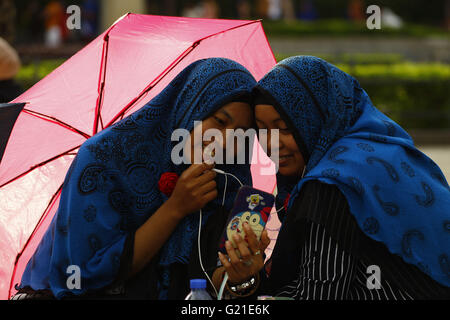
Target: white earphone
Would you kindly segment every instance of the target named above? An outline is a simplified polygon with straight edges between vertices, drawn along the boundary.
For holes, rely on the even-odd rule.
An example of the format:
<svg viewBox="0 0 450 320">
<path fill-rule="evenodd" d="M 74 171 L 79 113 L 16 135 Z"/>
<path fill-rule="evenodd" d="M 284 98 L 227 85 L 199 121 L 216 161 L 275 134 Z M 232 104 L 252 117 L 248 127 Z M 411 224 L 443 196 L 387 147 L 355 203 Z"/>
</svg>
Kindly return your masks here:
<svg viewBox="0 0 450 320">
<path fill-rule="evenodd" d="M 222 282 L 219 292 L 218 293 L 211 279 L 205 270 L 202 262 L 201 251 L 201 235 L 202 215 L 202 211 L 200 208 L 199 212 L 199 216 L 198 239 L 197 240 L 199 258 L 200 266 L 203 272 L 210 283 L 216 295 L 217 300 L 221 300 L 226 281 L 228 280 L 228 274 L 226 273 Z M 232 177 L 238 181 L 241 186 L 243 186 L 243 184 L 235 175 L 231 174 L 219 169 L 213 168 L 212 170 L 219 174 L 223 174 L 225 177 L 225 183 L 223 196 L 222 205 L 224 205 L 226 197 L 227 181 L 227 177 L 228 175 Z"/>
</svg>

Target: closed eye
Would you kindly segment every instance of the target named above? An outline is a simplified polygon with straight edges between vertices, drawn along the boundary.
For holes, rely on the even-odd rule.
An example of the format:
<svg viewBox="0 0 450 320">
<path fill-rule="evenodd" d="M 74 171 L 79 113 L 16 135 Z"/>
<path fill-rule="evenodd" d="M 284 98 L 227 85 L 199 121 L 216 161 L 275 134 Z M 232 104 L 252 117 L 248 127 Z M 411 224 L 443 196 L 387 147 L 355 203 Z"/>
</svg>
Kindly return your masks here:
<svg viewBox="0 0 450 320">
<path fill-rule="evenodd" d="M 216 116 L 212 117 L 214 118 L 216 122 L 220 124 L 221 126 L 225 126 L 226 125 L 226 121 Z"/>
<path fill-rule="evenodd" d="M 257 125 L 258 128 L 263 129 L 267 129 L 264 123 L 261 121 L 257 119 L 255 119 L 255 121 Z"/>
</svg>

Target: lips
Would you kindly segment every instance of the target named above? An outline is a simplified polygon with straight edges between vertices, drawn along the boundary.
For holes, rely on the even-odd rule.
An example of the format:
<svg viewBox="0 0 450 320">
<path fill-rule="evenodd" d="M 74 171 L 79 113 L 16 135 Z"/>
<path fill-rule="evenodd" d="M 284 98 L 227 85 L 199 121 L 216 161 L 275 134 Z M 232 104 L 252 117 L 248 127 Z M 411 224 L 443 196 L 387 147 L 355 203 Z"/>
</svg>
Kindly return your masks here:
<svg viewBox="0 0 450 320">
<path fill-rule="evenodd" d="M 293 156 L 293 154 L 289 154 L 281 155 L 274 153 L 270 155 L 270 158 L 274 159 L 278 158 L 279 159 L 284 159 L 289 158 Z"/>
<path fill-rule="evenodd" d="M 290 154 L 288 155 L 284 155 L 279 157 L 279 165 L 282 166 L 294 156 Z"/>
</svg>

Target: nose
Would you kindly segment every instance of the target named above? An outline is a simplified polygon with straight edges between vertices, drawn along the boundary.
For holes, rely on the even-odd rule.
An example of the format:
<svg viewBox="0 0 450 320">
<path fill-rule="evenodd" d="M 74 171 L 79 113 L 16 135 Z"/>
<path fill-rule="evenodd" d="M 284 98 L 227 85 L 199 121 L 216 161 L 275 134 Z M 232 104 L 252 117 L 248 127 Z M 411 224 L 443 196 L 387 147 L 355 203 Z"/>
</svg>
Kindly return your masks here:
<svg viewBox="0 0 450 320">
<path fill-rule="evenodd" d="M 215 142 L 218 147 L 225 151 L 225 149 L 227 142 L 227 136 L 225 130 L 221 130 L 221 135 L 218 137 L 217 142 Z"/>
<path fill-rule="evenodd" d="M 212 158 L 215 159 L 216 163 L 221 163 L 222 159 L 218 159 L 224 154 L 218 150 L 224 150 L 225 146 L 224 138 L 223 137 L 223 133 L 221 132 L 215 131 L 217 132 L 213 135 L 208 137 L 203 142 L 203 153 L 204 159 L 208 159 Z M 215 153 L 218 152 L 220 153 Z"/>
</svg>

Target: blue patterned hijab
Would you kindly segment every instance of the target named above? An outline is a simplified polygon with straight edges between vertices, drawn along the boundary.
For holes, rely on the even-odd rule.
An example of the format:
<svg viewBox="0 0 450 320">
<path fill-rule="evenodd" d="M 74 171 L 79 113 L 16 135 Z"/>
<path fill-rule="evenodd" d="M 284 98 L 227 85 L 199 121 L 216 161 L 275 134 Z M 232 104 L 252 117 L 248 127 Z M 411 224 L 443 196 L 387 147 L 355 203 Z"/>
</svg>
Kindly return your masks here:
<svg viewBox="0 0 450 320">
<path fill-rule="evenodd" d="M 227 103 L 240 100 L 250 93 L 256 82 L 251 74 L 241 65 L 228 59 L 212 58 L 197 61 L 187 67 L 157 96 L 139 110 L 89 139 L 82 145 L 67 174 L 62 191 L 59 208 L 40 244 L 30 260 L 22 277 L 20 288 L 28 286 L 36 290 L 49 288 L 58 299 L 71 293 L 78 295 L 110 285 L 118 274 L 121 256 L 127 236 L 141 226 L 168 198 L 157 188 L 160 175 L 166 172 L 174 172 L 180 175 L 189 165 L 174 165 L 171 159 L 171 150 L 177 142 L 170 141 L 173 129 L 184 128 L 190 132 L 194 126 L 194 121 L 205 119 Z M 184 218 L 161 250 L 159 265 L 165 271 L 159 285 L 159 298 L 165 298 L 170 277 L 169 266 L 175 262 L 187 264 L 197 235 L 199 215 L 194 213 Z M 221 207 L 224 183 L 223 176 L 216 177 L 219 197 L 203 209 L 203 225 L 209 217 Z M 69 265 L 78 265 L 81 270 L 81 289 L 68 289 L 66 283 L 68 276 L 65 271 Z M 250 184 L 250 165 L 219 166 L 215 167 L 237 175 L 243 183 Z M 239 184 L 228 180 L 225 209 L 230 210 Z"/>
<path fill-rule="evenodd" d="M 299 194 L 304 183 L 310 180 L 316 180 L 337 186 L 345 196 L 361 230 L 369 237 L 385 244 L 391 253 L 401 256 L 404 261 L 416 266 L 442 285 L 450 287 L 450 188 L 440 168 L 429 158 L 415 147 L 411 137 L 397 124 L 374 107 L 368 96 L 355 79 L 324 60 L 315 57 L 299 56 L 280 61 L 258 84 L 257 89 L 273 101 L 274 106 L 288 125 L 294 130 L 294 136 L 306 162 L 306 173 L 304 178 L 292 185 L 288 208 Z"/>
</svg>

